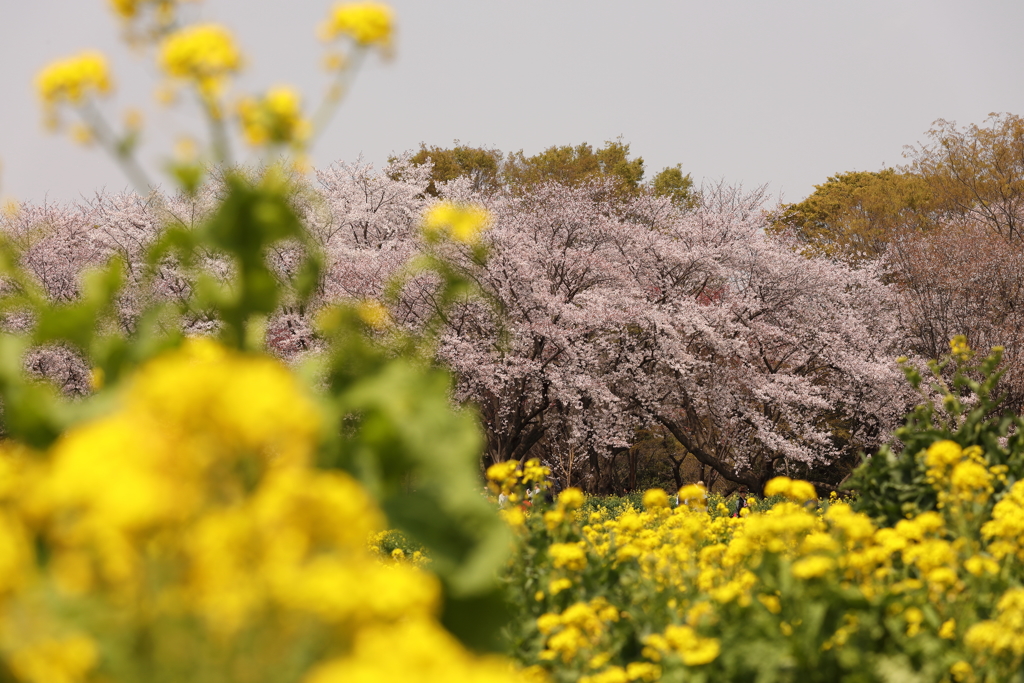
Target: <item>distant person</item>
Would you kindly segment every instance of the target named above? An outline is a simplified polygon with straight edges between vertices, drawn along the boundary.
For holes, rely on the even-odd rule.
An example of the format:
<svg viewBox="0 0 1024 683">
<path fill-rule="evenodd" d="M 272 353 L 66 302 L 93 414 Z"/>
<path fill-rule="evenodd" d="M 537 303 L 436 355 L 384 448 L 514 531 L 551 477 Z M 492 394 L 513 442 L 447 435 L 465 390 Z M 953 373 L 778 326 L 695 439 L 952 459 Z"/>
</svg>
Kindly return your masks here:
<svg viewBox="0 0 1024 683">
<path fill-rule="evenodd" d="M 748 491 L 747 486 L 740 486 L 738 490 L 738 501 L 735 509 L 731 517 L 741 517 L 741 510 L 749 507 L 747 499 Z"/>
</svg>

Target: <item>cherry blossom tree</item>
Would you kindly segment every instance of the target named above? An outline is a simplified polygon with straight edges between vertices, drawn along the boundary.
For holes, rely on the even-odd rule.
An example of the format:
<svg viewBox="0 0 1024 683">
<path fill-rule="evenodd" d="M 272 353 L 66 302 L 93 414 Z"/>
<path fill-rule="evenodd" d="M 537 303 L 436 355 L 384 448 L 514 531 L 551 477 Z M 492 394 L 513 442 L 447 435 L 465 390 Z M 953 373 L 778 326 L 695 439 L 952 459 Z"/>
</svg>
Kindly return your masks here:
<svg viewBox="0 0 1024 683">
<path fill-rule="evenodd" d="M 971 346 L 984 353 L 996 345 L 1005 347 L 999 391 L 1005 396 L 1001 407 L 1020 413 L 1024 408 L 1024 253 L 1018 236 L 996 234 L 988 224 L 968 221 L 944 226 L 926 234 L 909 234 L 892 244 L 886 256 L 885 271 L 896 293 L 900 326 L 906 331 L 913 351 L 922 358 L 937 358 L 949 351 L 949 342 L 955 335 L 966 335 Z"/>
<path fill-rule="evenodd" d="M 795 469 L 800 475 L 813 477 L 815 469 L 879 444 L 903 413 L 907 402 L 893 360 L 904 348 L 897 324 L 892 294 L 870 269 L 854 270 L 831 260 L 800 257 L 791 243 L 765 237 L 762 197 L 719 186 L 703 192 L 700 207 L 658 232 L 663 239 L 658 259 L 662 281 L 652 283 L 662 333 L 648 335 L 648 361 L 629 393 L 695 457 L 730 480 L 760 491 L 767 478 Z M 687 271 L 688 278 L 664 276 Z"/>
<path fill-rule="evenodd" d="M 779 470 L 802 474 L 879 443 L 905 408 L 893 359 L 901 350 L 892 295 L 871 270 L 855 270 L 828 260 L 803 258 L 789 243 L 763 235 L 762 197 L 721 187 L 706 189 L 698 209 L 683 213 L 668 202 L 647 195 L 624 203 L 600 184 L 574 188 L 549 183 L 525 197 L 481 197 L 496 218 L 485 239 L 490 252 L 486 261 L 475 260 L 469 246 L 447 243 L 439 257 L 458 264 L 486 296 L 448 311 L 439 356 L 459 375 L 459 398 L 478 405 L 488 432 L 488 459 L 495 461 L 543 452 L 551 459 L 559 451 L 586 454 L 595 486 L 599 486 L 602 461 L 628 446 L 637 428 L 654 423 L 665 426 L 692 455 L 727 478 L 757 489 Z"/>
</svg>

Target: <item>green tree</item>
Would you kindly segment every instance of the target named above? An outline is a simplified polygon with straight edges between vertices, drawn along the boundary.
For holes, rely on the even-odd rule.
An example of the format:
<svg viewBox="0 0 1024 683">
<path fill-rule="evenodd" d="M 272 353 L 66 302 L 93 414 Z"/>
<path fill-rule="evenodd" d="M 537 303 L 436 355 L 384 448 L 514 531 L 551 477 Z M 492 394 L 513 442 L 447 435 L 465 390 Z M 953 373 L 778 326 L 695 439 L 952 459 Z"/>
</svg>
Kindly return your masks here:
<svg viewBox="0 0 1024 683">
<path fill-rule="evenodd" d="M 435 183 L 449 181 L 466 175 L 471 179 L 474 189 L 479 191 L 496 189 L 499 185 L 499 175 L 503 154 L 499 150 L 463 145 L 456 139 L 452 148 L 444 148 L 437 146 L 427 147 L 425 143 L 420 143 L 420 150 L 410 158 L 412 163 L 420 165 L 430 161 L 433 165 L 430 182 L 426 190 L 427 194 L 438 196 L 439 192 Z"/>
<path fill-rule="evenodd" d="M 650 184 L 650 188 L 654 195 L 668 197 L 678 206 L 685 209 L 693 208 L 696 203 L 696 196 L 693 189 L 693 181 L 691 175 L 682 173 L 681 164 L 671 167 L 666 167 L 653 178 Z"/>
<path fill-rule="evenodd" d="M 514 191 L 523 192 L 538 184 L 549 181 L 556 181 L 569 186 L 576 186 L 596 179 L 611 179 L 615 181 L 618 189 L 623 195 L 635 195 L 641 191 L 644 172 L 644 161 L 642 157 L 629 158 L 630 145 L 620 140 L 606 142 L 604 147 L 595 150 L 589 143 L 582 143 L 577 146 L 553 146 L 536 155 L 527 157 L 522 150 L 509 155 L 504 166 L 503 173 L 506 184 Z"/>
<path fill-rule="evenodd" d="M 919 174 L 906 170 L 885 169 L 875 172 L 846 172 L 829 177 L 825 183 L 815 186 L 815 191 L 800 203 L 782 205 L 770 218 L 770 233 L 791 232 L 803 244 L 808 255 L 826 255 L 854 263 L 875 258 L 884 253 L 893 237 L 907 230 L 917 231 L 927 229 L 932 223 L 932 192 L 929 185 Z"/>
<path fill-rule="evenodd" d="M 677 206 L 686 209 L 694 207 L 696 197 L 691 176 L 683 173 L 681 164 L 663 169 L 648 183 L 644 183 L 645 165 L 643 157 L 631 158 L 629 144 L 619 139 L 606 142 L 604 146 L 596 149 L 586 142 L 578 145 L 553 146 L 533 156 L 526 156 L 522 150 L 505 156 L 500 150 L 462 145 L 457 139 L 450 148 L 421 144 L 419 150 L 410 159 L 415 164 L 432 163 L 431 181 L 426 190 L 429 195 L 438 196 L 437 184 L 468 175 L 476 191 L 492 191 L 504 188 L 516 194 L 525 194 L 541 183 L 553 181 L 572 187 L 595 180 L 612 180 L 620 197 L 632 197 L 646 192 L 670 198 Z"/>
</svg>

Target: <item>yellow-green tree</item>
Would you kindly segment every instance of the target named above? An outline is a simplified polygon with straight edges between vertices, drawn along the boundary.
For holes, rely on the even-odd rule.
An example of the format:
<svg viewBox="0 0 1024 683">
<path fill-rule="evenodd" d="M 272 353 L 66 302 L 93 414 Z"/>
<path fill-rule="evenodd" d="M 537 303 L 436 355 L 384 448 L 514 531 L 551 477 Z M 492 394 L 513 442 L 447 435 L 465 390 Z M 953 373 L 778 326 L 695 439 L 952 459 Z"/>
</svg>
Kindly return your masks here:
<svg viewBox="0 0 1024 683">
<path fill-rule="evenodd" d="M 650 188 L 653 194 L 670 198 L 676 205 L 682 208 L 692 208 L 696 205 L 697 199 L 693 186 L 693 181 L 690 174 L 683 174 L 681 164 L 671 167 L 666 167 L 653 178 L 650 184 Z"/>
<path fill-rule="evenodd" d="M 454 146 L 450 148 L 435 146 L 427 147 L 425 143 L 421 143 L 420 150 L 411 157 L 412 164 L 432 163 L 431 181 L 425 191 L 432 196 L 438 196 L 439 192 L 435 183 L 449 181 L 466 175 L 471 179 L 474 189 L 478 191 L 496 189 L 500 183 L 500 169 L 503 155 L 499 150 L 463 145 L 456 140 Z"/>
<path fill-rule="evenodd" d="M 609 178 L 615 180 L 620 190 L 626 194 L 631 194 L 639 191 L 644 174 L 644 161 L 642 157 L 630 158 L 630 145 L 619 140 L 606 142 L 605 146 L 596 150 L 588 143 L 572 146 L 553 146 L 533 156 L 526 156 L 522 150 L 509 155 L 504 168 L 505 181 L 511 186 L 524 191 L 540 183 L 554 181 L 570 186 L 577 186 L 585 182 L 601 178 Z"/>
<path fill-rule="evenodd" d="M 960 129 L 953 121 L 937 120 L 928 134 L 930 142 L 908 148 L 907 157 L 911 162 L 905 170 L 916 174 L 926 181 L 945 222 L 973 222 L 982 224 L 1002 236 L 1009 238 L 1020 237 L 1024 215 L 1024 118 L 1010 113 L 998 114 L 992 113 L 981 127 L 975 123 Z"/>
<path fill-rule="evenodd" d="M 901 232 L 926 230 L 932 223 L 932 191 L 929 184 L 919 175 L 905 170 L 884 169 L 876 172 L 847 172 L 832 176 L 824 183 L 815 186 L 815 191 L 802 202 L 782 205 L 771 217 L 769 231 L 777 233 L 789 232 L 803 244 L 808 255 L 826 255 L 850 262 L 858 262 L 878 257 L 885 252 L 890 241 Z"/>
</svg>

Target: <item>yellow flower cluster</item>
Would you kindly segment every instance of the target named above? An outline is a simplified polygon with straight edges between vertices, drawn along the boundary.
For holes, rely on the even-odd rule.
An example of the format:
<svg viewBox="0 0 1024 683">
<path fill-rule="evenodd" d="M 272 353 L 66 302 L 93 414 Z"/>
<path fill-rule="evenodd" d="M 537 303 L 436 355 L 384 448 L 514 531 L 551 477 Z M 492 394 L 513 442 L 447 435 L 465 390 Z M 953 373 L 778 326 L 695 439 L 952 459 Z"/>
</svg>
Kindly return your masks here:
<svg viewBox="0 0 1024 683">
<path fill-rule="evenodd" d="M 667 494 L 663 489 L 657 488 L 647 490 L 644 494 L 642 501 L 643 506 L 649 510 L 669 507 L 669 499 Z"/>
<path fill-rule="evenodd" d="M 965 634 L 964 641 L 969 648 L 983 654 L 1006 658 L 1010 663 L 1012 670 L 1019 670 L 1024 661 L 1024 588 L 1012 588 L 1002 595 L 996 607 L 995 619 L 982 621 L 972 626 Z"/>
<path fill-rule="evenodd" d="M 989 541 L 989 549 L 996 559 L 1001 560 L 1009 556 L 1014 556 L 1024 564 L 1024 482 L 1016 482 L 1010 490 L 993 508 L 991 518 L 982 525 L 981 532 L 984 538 Z"/>
<path fill-rule="evenodd" d="M 489 490 L 496 495 L 505 495 L 511 503 L 517 503 L 523 501 L 532 490 L 537 489 L 543 490 L 549 488 L 550 469 L 541 465 L 539 459 L 534 458 L 526 461 L 521 465 L 518 460 L 509 460 L 494 464 L 487 469 L 486 474 Z"/>
<path fill-rule="evenodd" d="M 692 484 L 683 487 L 677 492 L 678 500 L 680 505 L 686 505 L 692 507 L 704 507 L 707 499 L 707 490 L 702 484 Z"/>
<path fill-rule="evenodd" d="M 818 497 L 813 485 L 808 482 L 799 480 L 793 480 L 788 477 L 781 476 L 769 480 L 765 485 L 764 490 L 765 496 L 782 496 L 790 500 L 797 502 L 804 502 L 814 500 Z"/>
<path fill-rule="evenodd" d="M 128 22 L 135 20 L 147 9 L 152 9 L 154 13 L 159 26 L 169 26 L 174 20 L 176 7 L 182 0 L 109 0 L 109 4 L 114 13 L 122 20 Z"/>
<path fill-rule="evenodd" d="M 311 133 L 310 123 L 302 115 L 300 95 L 289 87 L 274 87 L 261 99 L 245 97 L 236 105 L 245 140 L 252 146 L 262 146 L 270 144 L 283 144 L 301 148 Z"/>
<path fill-rule="evenodd" d="M 213 96 L 220 92 L 227 78 L 241 69 L 244 60 L 230 32 L 224 27 L 214 24 L 201 24 L 184 28 L 171 34 L 164 39 L 160 47 L 159 64 L 168 76 L 194 83 L 205 96 Z"/>
<path fill-rule="evenodd" d="M 446 235 L 457 241 L 469 244 L 477 241 L 481 233 L 488 228 L 491 220 L 489 212 L 481 206 L 467 205 L 446 201 L 434 204 L 426 213 L 423 220 L 423 231 L 426 236 L 436 239 L 442 235 Z"/>
<path fill-rule="evenodd" d="M 173 635 L 179 645 L 157 652 L 171 668 L 200 655 L 211 638 L 225 647 L 208 665 L 237 670 L 241 658 L 280 655 L 279 667 L 311 637 L 319 655 L 288 677 L 308 682 L 394 680 L 398 671 L 462 680 L 511 681 L 514 673 L 505 662 L 471 656 L 436 622 L 441 590 L 435 577 L 409 562 L 385 560 L 369 548 L 385 521 L 373 500 L 355 480 L 343 472 L 315 469 L 313 461 L 323 426 L 318 408 L 289 369 L 270 357 L 229 352 L 210 340 L 196 340 L 145 365 L 128 384 L 114 412 L 69 430 L 47 454 L 31 454 L 8 446 L 0 459 L 0 651 L 21 680 L 78 682 L 95 670 L 106 680 L 116 680 L 102 645 L 126 628 Z M 104 614 L 86 633 L 77 629 L 73 616 L 91 608 Z M 273 636 L 276 647 L 264 653 L 248 651 L 241 644 Z M 46 548 L 46 564 L 36 563 L 36 548 Z"/>
<path fill-rule="evenodd" d="M 547 613 L 538 618 L 537 623 L 538 629 L 545 638 L 546 647 L 540 654 L 541 660 L 552 660 L 559 658 L 566 663 L 578 656 L 590 657 L 599 656 L 598 647 L 609 623 L 619 620 L 619 611 L 601 597 L 587 602 L 575 603 L 559 614 Z"/>
<path fill-rule="evenodd" d="M 36 83 L 37 93 L 49 109 L 61 103 L 79 104 L 92 94 L 107 94 L 112 88 L 112 80 L 106 58 L 102 53 L 95 51 L 87 51 L 73 57 L 55 62 L 44 68 L 37 76 Z"/>
<path fill-rule="evenodd" d="M 385 48 L 390 45 L 394 30 L 394 14 L 390 7 L 384 4 L 375 2 L 361 2 L 357 3 L 339 3 L 332 10 L 328 18 L 320 27 L 320 35 L 323 40 L 333 40 L 342 35 L 349 37 L 357 44 L 363 46 L 377 45 Z"/>
<path fill-rule="evenodd" d="M 552 563 L 555 568 L 565 568 L 571 571 L 579 571 L 586 567 L 587 559 L 585 547 L 578 543 L 555 543 L 548 547 L 548 552 L 552 560 Z"/>
<path fill-rule="evenodd" d="M 687 625 L 672 625 L 667 627 L 663 634 L 653 634 L 645 639 L 644 655 L 655 661 L 661 661 L 664 656 L 669 655 L 678 656 L 686 666 L 700 666 L 714 661 L 720 655 L 720 643 L 718 639 L 700 637 L 695 629 Z"/>
<path fill-rule="evenodd" d="M 973 356 L 973 352 L 968 343 L 965 335 L 956 335 L 949 341 L 951 353 L 954 357 L 961 361 L 967 361 Z"/>
<path fill-rule="evenodd" d="M 955 442 L 948 440 L 940 440 L 931 445 L 925 453 L 924 459 L 927 481 L 938 491 L 938 506 L 955 505 L 959 507 L 983 506 L 988 502 L 994 491 L 994 482 L 999 481 L 1005 485 L 1007 469 L 1005 465 L 988 466 L 980 446 L 973 446 L 963 449 Z"/>
<path fill-rule="evenodd" d="M 891 528 L 876 526 L 870 518 L 833 497 L 823 506 L 815 500 L 811 484 L 778 477 L 765 490 L 789 499 L 766 510 L 735 519 L 712 506 L 666 508 L 662 490 L 646 492 L 643 511 L 629 508 L 615 515 L 600 508 L 586 515 L 571 515 L 561 500 L 535 523 L 528 518 L 520 530 L 531 549 L 546 548 L 526 576 L 546 589 L 530 594 L 542 647 L 522 660 L 559 676 L 593 682 L 686 679 L 685 671 L 700 669 L 705 679 L 730 680 L 720 656 L 730 647 L 744 648 L 743 638 L 763 638 L 764 629 L 773 629 L 779 646 L 816 639 L 819 649 L 847 661 L 858 661 L 848 648 L 878 647 L 875 623 L 884 618 L 907 639 L 931 638 L 977 656 L 965 658 L 950 674 L 978 671 L 1011 671 L 1024 661 L 1024 591 L 1005 591 L 993 618 L 979 623 L 972 591 L 982 584 L 1001 592 L 1008 558 L 1020 563 L 1013 571 L 1024 577 L 1024 482 L 1015 485 L 996 505 L 990 522 L 964 527 L 965 509 L 953 505 L 903 520 Z M 948 479 L 963 463 L 975 464 L 974 453 L 942 441 L 931 450 L 928 464 Z M 980 478 L 950 485 L 955 495 L 988 495 Z M 824 629 L 813 604 L 839 604 L 836 620 Z M 609 615 L 602 627 L 588 620 L 603 610 Z M 640 656 L 626 645 L 642 641 Z"/>
</svg>

